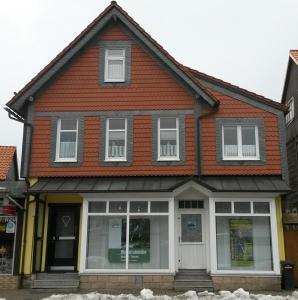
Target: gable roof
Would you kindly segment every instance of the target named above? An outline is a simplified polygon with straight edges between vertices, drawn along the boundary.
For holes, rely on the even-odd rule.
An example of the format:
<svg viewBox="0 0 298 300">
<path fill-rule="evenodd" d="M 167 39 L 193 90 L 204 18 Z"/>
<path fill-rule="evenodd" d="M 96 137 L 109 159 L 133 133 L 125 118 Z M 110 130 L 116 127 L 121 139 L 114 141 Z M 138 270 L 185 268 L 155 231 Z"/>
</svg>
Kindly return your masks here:
<svg viewBox="0 0 298 300">
<path fill-rule="evenodd" d="M 259 95 L 198 71 L 182 65 L 178 62 L 131 17 L 113 0 L 110 5 L 66 47 L 45 67 L 12 98 L 6 105 L 11 109 L 23 116 L 22 108 L 26 102 L 31 97 L 50 79 L 81 49 L 93 38 L 111 21 L 119 21 L 132 32 L 135 37 L 167 66 L 195 93 L 196 97 L 202 97 L 210 106 L 215 107 L 219 105 L 219 101 L 202 82 L 202 80 L 207 81 L 245 96 L 277 109 L 285 111 L 287 110 L 282 104 Z"/>
<path fill-rule="evenodd" d="M 287 111 L 287 107 L 282 104 L 271 99 L 267 98 L 263 96 L 247 90 L 222 80 L 199 71 L 186 66 L 182 66 L 186 71 L 187 72 L 192 74 L 196 79 L 196 81 L 199 81 L 204 87 L 204 83 L 201 81 L 206 81 L 223 88 L 252 99 L 282 111 Z"/>
<path fill-rule="evenodd" d="M 289 52 L 289 56 L 286 73 L 284 86 L 283 89 L 281 100 L 281 103 L 285 104 L 286 100 L 285 98 L 288 85 L 290 75 L 290 71 L 294 64 L 298 66 L 298 50 L 290 50 Z"/>
<path fill-rule="evenodd" d="M 13 162 L 14 156 L 16 152 L 16 147 L 12 146 L 0 146 L 0 180 L 6 180 L 10 167 Z"/>
<path fill-rule="evenodd" d="M 139 40 L 173 71 L 182 81 L 191 88 L 197 96 L 201 96 L 204 100 L 212 106 L 217 106 L 218 102 L 200 83 L 196 82 L 192 74 L 186 72 L 178 62 L 159 44 L 132 18 L 113 0 L 110 5 L 89 25 L 66 47 L 43 69 L 17 93 L 14 96 L 6 105 L 11 109 L 22 115 L 21 109 L 27 100 L 31 97 L 51 78 L 81 49 L 93 38 L 111 21 L 117 22 L 118 20 L 133 33 L 135 37 Z"/>
</svg>

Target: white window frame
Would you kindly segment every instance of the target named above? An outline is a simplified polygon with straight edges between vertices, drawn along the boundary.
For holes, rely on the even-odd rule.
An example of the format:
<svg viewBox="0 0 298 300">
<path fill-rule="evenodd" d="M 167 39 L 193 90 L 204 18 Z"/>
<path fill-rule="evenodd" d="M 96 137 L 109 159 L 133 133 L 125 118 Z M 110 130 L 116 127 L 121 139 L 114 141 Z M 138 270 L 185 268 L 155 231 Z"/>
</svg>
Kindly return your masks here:
<svg viewBox="0 0 298 300">
<path fill-rule="evenodd" d="M 105 142 L 106 140 L 105 151 L 105 161 L 127 161 L 127 118 L 109 118 L 107 119 L 106 120 L 106 137 Z M 124 132 L 125 134 L 124 153 L 124 157 L 109 157 L 109 132 Z M 109 129 L 109 121 L 114 119 L 118 119 L 125 120 L 125 129 Z"/>
<path fill-rule="evenodd" d="M 271 275 L 280 275 L 280 258 L 278 245 L 278 239 L 277 224 L 276 213 L 275 198 L 234 198 L 232 201 L 231 198 L 210 198 L 209 215 L 210 213 L 210 240 L 211 262 L 211 274 L 238 274 Z M 235 216 L 239 217 L 256 216 L 261 217 L 263 216 L 270 217 L 271 248 L 272 256 L 273 270 L 269 271 L 253 270 L 217 270 L 217 253 L 216 230 L 216 216 Z M 234 213 L 234 202 L 251 202 L 251 213 Z M 231 213 L 215 213 L 215 202 L 232 202 L 232 209 Z M 270 209 L 270 213 L 253 213 L 253 202 L 268 202 Z"/>
<path fill-rule="evenodd" d="M 291 123 L 294 119 L 295 115 L 294 107 L 295 109 L 294 99 L 292 96 L 291 99 L 287 102 L 287 106 L 289 110 L 288 113 L 287 112 L 285 119 L 286 117 L 286 123 L 287 125 Z"/>
<path fill-rule="evenodd" d="M 179 118 L 173 117 L 161 117 L 159 118 L 158 119 L 158 132 L 157 137 L 158 141 L 157 145 L 158 149 L 157 148 L 158 154 L 158 161 L 179 161 L 180 159 L 179 135 Z M 160 132 L 164 130 L 167 131 L 176 131 L 176 148 L 177 146 L 176 156 L 161 156 L 160 149 L 160 144 L 161 138 L 160 140 L 161 135 Z M 171 128 L 165 128 L 161 129 L 160 126 L 160 120 L 163 119 L 176 119 L 176 127 L 175 129 Z"/>
<path fill-rule="evenodd" d="M 106 48 L 105 51 L 105 57 L 104 76 L 104 81 L 107 82 L 124 82 L 125 80 L 125 49 L 123 48 Z M 112 60 L 122 60 L 123 70 L 122 78 L 118 79 L 109 78 L 108 66 L 110 61 L 114 61 Z M 109 50 L 122 50 L 123 55 L 119 56 L 117 56 L 109 55 Z"/>
<path fill-rule="evenodd" d="M 260 160 L 259 137 L 259 129 L 257 125 L 249 125 L 251 124 L 246 125 L 242 125 L 224 124 L 226 125 L 222 125 L 222 156 L 223 160 Z M 255 130 L 256 151 L 256 156 L 252 157 L 247 156 L 243 156 L 242 147 L 242 127 L 244 126 L 254 126 Z M 224 149 L 225 145 L 224 140 L 224 128 L 227 127 L 231 127 L 233 126 L 237 128 L 237 141 L 238 155 L 236 156 L 225 156 L 225 152 Z"/>
<path fill-rule="evenodd" d="M 111 198 L 103 198 L 99 199 L 98 195 L 86 196 L 83 201 L 82 235 L 80 257 L 80 273 L 95 273 L 106 274 L 110 273 L 123 274 L 123 273 L 134 274 L 171 273 L 175 273 L 175 264 L 174 239 L 175 241 L 174 232 L 175 223 L 174 212 L 174 198 L 170 197 L 160 198 L 142 198 L 142 196 L 135 195 L 129 198 L 124 198 L 112 196 Z M 168 235 L 169 243 L 168 252 L 169 265 L 168 269 L 128 269 L 128 258 L 129 252 L 126 250 L 126 267 L 122 269 L 87 269 L 86 266 L 87 251 L 88 221 L 88 216 L 126 216 L 127 220 L 126 225 L 127 226 L 126 233 L 126 247 L 129 248 L 129 241 L 128 237 L 129 233 L 129 224 L 130 216 L 168 216 L 168 226 L 169 230 Z M 144 213 L 130 213 L 130 201 L 148 201 L 148 212 Z M 115 213 L 108 213 L 109 203 L 114 201 L 123 201 L 127 202 L 127 212 Z M 106 213 L 88 213 L 89 201 L 93 202 L 95 201 L 106 202 Z M 168 202 L 168 212 L 155 213 L 151 213 L 150 209 L 151 207 L 151 202 L 155 202 L 157 201 L 164 201 Z"/>
<path fill-rule="evenodd" d="M 78 143 L 78 119 L 76 119 L 76 129 L 68 130 L 62 130 L 61 128 L 61 124 L 62 120 L 67 120 L 65 119 L 59 119 L 57 122 L 57 130 L 56 149 L 56 154 L 55 161 L 58 162 L 77 162 Z M 60 155 L 60 150 L 61 136 L 61 132 L 76 132 L 76 140 L 75 153 L 75 157 L 73 158 L 61 158 Z"/>
</svg>

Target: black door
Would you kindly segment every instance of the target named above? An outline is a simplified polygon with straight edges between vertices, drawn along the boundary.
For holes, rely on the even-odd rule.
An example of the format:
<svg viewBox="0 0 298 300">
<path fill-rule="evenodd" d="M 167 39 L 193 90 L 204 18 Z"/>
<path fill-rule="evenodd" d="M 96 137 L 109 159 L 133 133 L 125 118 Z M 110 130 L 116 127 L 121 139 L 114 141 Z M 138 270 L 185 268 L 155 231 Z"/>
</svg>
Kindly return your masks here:
<svg viewBox="0 0 298 300">
<path fill-rule="evenodd" d="M 47 264 L 48 271 L 76 271 L 77 269 L 78 241 L 79 227 L 79 217 L 80 205 L 49 205 L 48 239 Z"/>
</svg>

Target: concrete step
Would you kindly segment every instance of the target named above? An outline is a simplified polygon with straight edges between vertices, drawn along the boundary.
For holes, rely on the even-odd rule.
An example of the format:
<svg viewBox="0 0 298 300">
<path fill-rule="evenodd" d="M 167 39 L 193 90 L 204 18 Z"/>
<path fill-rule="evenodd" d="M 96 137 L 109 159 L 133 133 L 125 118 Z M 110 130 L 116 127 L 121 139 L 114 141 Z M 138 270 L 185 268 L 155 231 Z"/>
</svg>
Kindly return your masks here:
<svg viewBox="0 0 298 300">
<path fill-rule="evenodd" d="M 35 288 L 30 290 L 30 294 L 43 294 L 41 295 L 49 294 L 53 294 L 53 289 L 55 294 L 64 294 L 77 293 L 79 292 L 79 288 L 54 288 L 56 289 L 50 288 Z"/>
<path fill-rule="evenodd" d="M 177 275 L 176 273 L 175 280 L 210 280 L 210 276 L 207 274 L 198 274 L 200 275 L 194 274 L 182 274 L 178 273 Z"/>
<path fill-rule="evenodd" d="M 206 291 L 210 292 L 214 292 L 214 291 L 213 287 L 203 287 L 191 286 L 179 287 L 181 286 L 177 287 L 175 285 L 174 290 L 177 292 L 186 292 L 190 290 L 198 292 L 202 292 Z"/>
<path fill-rule="evenodd" d="M 36 279 L 32 281 L 31 288 L 34 289 L 75 289 L 79 287 L 79 280 L 73 279 L 69 279 L 43 280 Z"/>
<path fill-rule="evenodd" d="M 36 273 L 36 279 L 39 280 L 54 280 L 65 279 L 70 280 L 72 279 L 79 280 L 79 276 L 78 273 Z"/>
<path fill-rule="evenodd" d="M 213 284 L 212 282 L 209 278 L 209 280 L 175 280 L 175 286 L 197 286 L 202 287 L 206 286 L 209 287 L 211 286 L 212 288 Z"/>
</svg>

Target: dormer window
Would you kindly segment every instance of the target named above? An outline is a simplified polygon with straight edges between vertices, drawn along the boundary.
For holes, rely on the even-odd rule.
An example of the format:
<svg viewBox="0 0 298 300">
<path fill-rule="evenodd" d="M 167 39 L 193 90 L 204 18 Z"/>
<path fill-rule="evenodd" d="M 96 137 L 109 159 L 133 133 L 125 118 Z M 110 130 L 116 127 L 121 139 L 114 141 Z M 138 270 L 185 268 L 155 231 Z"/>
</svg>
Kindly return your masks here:
<svg viewBox="0 0 298 300">
<path fill-rule="evenodd" d="M 288 113 L 286 115 L 286 122 L 287 124 L 291 123 L 291 122 L 294 118 L 294 98 L 292 97 L 288 102 L 287 104 L 288 108 Z"/>
<path fill-rule="evenodd" d="M 125 49 L 117 48 L 113 49 L 109 48 L 105 49 L 105 82 L 124 82 L 125 80 Z"/>
</svg>

